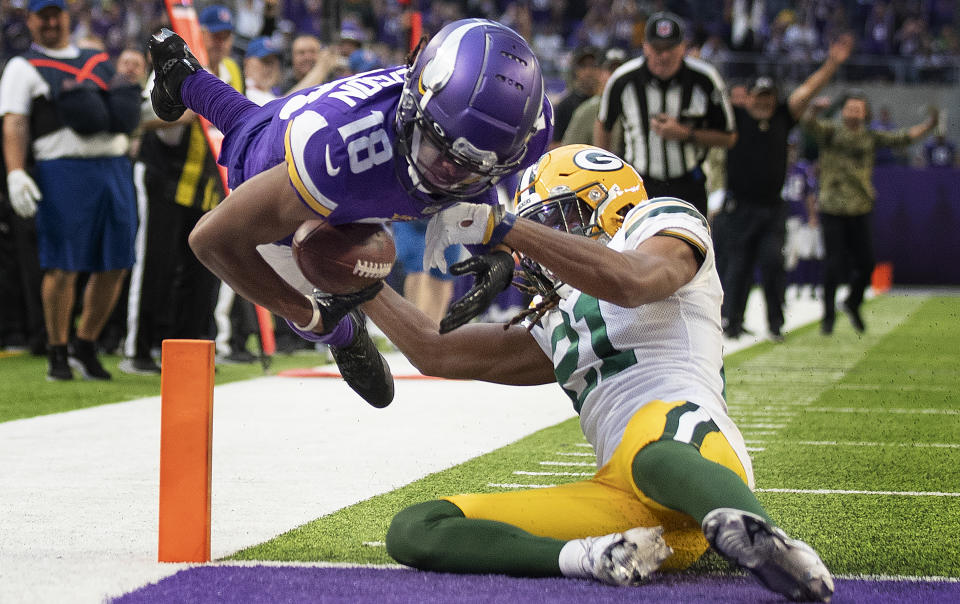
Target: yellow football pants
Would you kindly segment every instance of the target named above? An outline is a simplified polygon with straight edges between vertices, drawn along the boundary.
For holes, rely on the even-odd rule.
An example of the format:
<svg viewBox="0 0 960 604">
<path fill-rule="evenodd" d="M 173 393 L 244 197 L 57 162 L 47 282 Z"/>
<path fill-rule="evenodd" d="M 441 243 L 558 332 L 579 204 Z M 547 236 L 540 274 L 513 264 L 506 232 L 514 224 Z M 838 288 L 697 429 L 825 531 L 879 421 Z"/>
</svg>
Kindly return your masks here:
<svg viewBox="0 0 960 604">
<path fill-rule="evenodd" d="M 643 406 L 629 421 L 622 439 L 608 463 L 590 479 L 553 487 L 491 494 L 467 494 L 444 498 L 458 506 L 467 518 L 496 520 L 519 527 L 535 535 L 564 540 L 621 532 L 630 528 L 663 526 L 665 540 L 675 551 L 661 568 L 677 570 L 685 568 L 697 560 L 709 547 L 700 527 L 690 515 L 664 507 L 652 500 L 635 485 L 632 474 L 632 460 L 643 447 L 662 438 L 673 438 L 664 434 L 668 412 L 677 407 L 690 404 L 683 401 L 672 402 L 654 401 Z M 732 470 L 746 483 L 746 474 L 736 453 L 719 430 L 712 430 L 704 436 L 699 450 L 703 457 Z"/>
</svg>

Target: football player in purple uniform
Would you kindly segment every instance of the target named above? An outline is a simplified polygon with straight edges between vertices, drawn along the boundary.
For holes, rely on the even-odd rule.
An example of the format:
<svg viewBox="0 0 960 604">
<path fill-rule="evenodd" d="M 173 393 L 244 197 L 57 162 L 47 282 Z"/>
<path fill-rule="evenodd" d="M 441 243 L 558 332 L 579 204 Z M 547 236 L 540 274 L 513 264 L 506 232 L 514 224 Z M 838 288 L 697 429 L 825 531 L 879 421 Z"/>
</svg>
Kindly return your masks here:
<svg viewBox="0 0 960 604">
<path fill-rule="evenodd" d="M 203 70 L 182 39 L 168 29 L 152 37 L 149 44 L 156 74 L 151 99 L 159 117 L 174 121 L 187 107 L 211 121 L 225 136 L 219 162 L 228 168 L 232 194 L 198 223 L 189 240 L 200 261 L 242 296 L 285 318 L 298 333 L 310 340 L 327 343 L 347 383 L 369 403 L 380 408 L 392 402 L 393 383 L 389 368 L 366 333 L 364 317 L 355 306 L 376 295 L 382 283 L 352 294 L 332 295 L 315 291 L 295 266 L 289 244 L 291 235 L 304 220 L 321 217 L 333 224 L 411 220 L 428 216 L 458 200 L 497 205 L 494 183 L 534 162 L 546 148 L 552 129 L 552 110 L 544 94 L 540 64 L 527 43 L 509 28 L 489 20 L 467 19 L 448 24 L 427 44 L 413 51 L 406 65 L 361 73 L 294 94 L 259 107 Z M 494 245 L 501 233 L 491 233 L 485 244 Z"/>
</svg>

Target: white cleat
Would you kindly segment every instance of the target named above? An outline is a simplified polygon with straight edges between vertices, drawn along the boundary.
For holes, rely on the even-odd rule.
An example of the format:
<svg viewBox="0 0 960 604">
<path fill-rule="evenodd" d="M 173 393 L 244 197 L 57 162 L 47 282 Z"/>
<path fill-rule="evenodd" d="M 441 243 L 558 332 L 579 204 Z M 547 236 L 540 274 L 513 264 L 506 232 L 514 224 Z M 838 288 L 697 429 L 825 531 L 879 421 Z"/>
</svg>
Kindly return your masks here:
<svg viewBox="0 0 960 604">
<path fill-rule="evenodd" d="M 709 513 L 704 519 L 702 528 L 707 540 L 717 552 L 754 574 L 766 587 L 795 601 L 816 601 L 829 602 L 834 590 L 833 581 L 829 571 L 815 551 L 804 542 L 790 538 L 781 530 L 755 514 L 730 508 L 719 508 Z"/>
<path fill-rule="evenodd" d="M 594 541 L 588 549 L 587 557 L 591 565 L 591 573 L 596 580 L 606 584 L 618 586 L 637 586 L 648 582 L 651 576 L 673 552 L 663 539 L 663 528 L 659 526 L 651 528 L 639 527 L 612 535 L 613 540 L 604 539 Z"/>
</svg>

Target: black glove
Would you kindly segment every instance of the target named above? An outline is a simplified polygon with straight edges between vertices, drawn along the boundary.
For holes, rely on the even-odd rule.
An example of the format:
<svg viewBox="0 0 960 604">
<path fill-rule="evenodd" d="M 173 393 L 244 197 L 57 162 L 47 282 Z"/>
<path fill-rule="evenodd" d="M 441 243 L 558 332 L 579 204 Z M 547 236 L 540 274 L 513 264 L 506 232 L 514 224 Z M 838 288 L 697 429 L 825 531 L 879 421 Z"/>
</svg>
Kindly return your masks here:
<svg viewBox="0 0 960 604">
<path fill-rule="evenodd" d="M 492 302 L 497 295 L 511 284 L 514 270 L 514 260 L 512 255 L 504 251 L 497 251 L 492 253 L 471 257 L 450 267 L 450 273 L 454 275 L 474 274 L 475 278 L 474 286 L 462 297 L 450 305 L 446 314 L 440 322 L 440 333 L 445 334 L 468 322 L 482 313 Z"/>
<path fill-rule="evenodd" d="M 354 308 L 362 303 L 373 299 L 383 288 L 385 282 L 381 280 L 355 292 L 344 294 L 329 294 L 314 290 L 314 295 L 321 317 L 323 328 L 326 333 L 333 329 L 340 321 L 346 315 Z"/>
</svg>

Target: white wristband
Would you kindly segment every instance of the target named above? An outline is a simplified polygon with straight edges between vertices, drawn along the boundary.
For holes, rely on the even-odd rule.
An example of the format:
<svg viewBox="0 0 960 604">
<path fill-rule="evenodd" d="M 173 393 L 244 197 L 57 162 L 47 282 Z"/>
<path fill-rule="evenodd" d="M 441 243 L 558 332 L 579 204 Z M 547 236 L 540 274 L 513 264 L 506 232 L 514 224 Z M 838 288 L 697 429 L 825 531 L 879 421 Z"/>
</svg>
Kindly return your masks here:
<svg viewBox="0 0 960 604">
<path fill-rule="evenodd" d="M 308 324 L 303 326 L 293 322 L 294 326 L 303 331 L 309 332 L 314 330 L 321 321 L 321 314 L 315 296 L 311 295 L 306 296 L 311 303 L 313 312 L 312 318 Z"/>
</svg>

